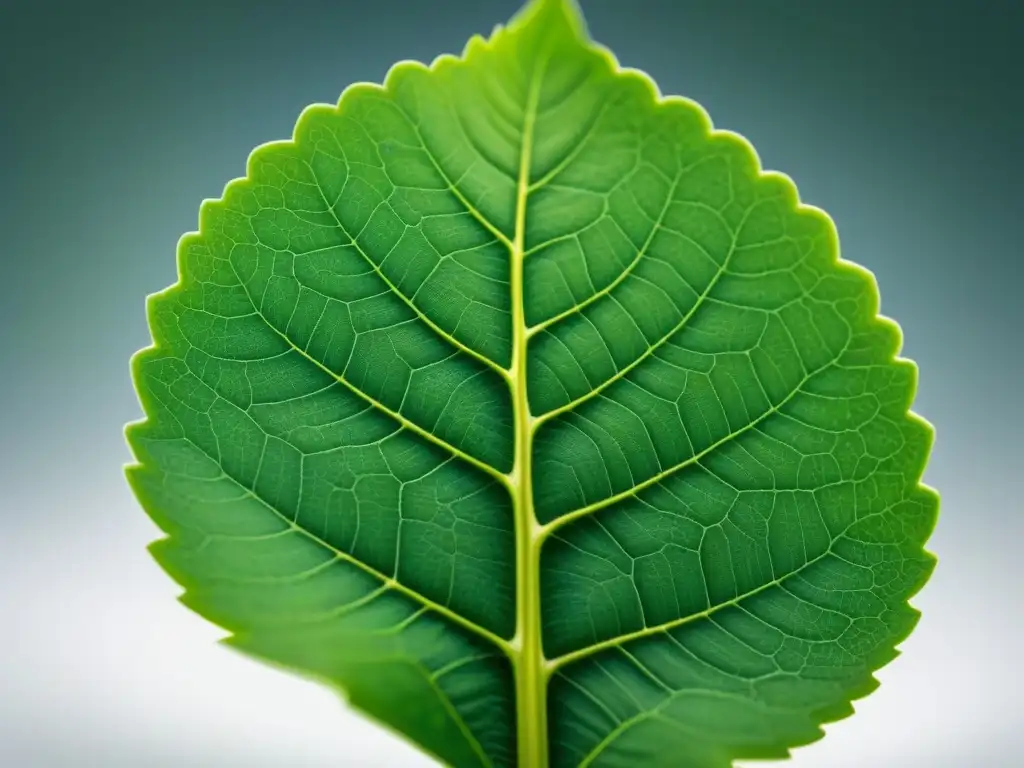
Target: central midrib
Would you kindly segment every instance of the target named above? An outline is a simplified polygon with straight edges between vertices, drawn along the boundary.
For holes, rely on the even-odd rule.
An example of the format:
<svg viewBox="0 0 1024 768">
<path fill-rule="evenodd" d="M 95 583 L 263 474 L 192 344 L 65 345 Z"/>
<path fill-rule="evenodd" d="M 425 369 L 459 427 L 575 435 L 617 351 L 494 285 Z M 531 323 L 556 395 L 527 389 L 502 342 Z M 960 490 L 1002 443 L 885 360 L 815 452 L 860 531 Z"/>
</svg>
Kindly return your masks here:
<svg viewBox="0 0 1024 768">
<path fill-rule="evenodd" d="M 539 59 L 527 92 L 517 185 L 514 231 L 510 252 L 510 280 L 512 319 L 512 363 L 509 373 L 515 436 L 515 459 L 510 476 L 515 527 L 516 563 L 516 631 L 510 643 L 510 652 L 516 688 L 517 746 L 519 768 L 548 768 L 548 752 L 546 692 L 547 675 L 542 643 L 540 576 L 541 528 L 534 513 L 532 478 L 532 447 L 535 424 L 529 409 L 527 383 L 527 329 L 524 298 L 524 267 L 526 210 L 530 187 L 532 150 L 541 84 L 547 64 L 547 55 Z"/>
</svg>

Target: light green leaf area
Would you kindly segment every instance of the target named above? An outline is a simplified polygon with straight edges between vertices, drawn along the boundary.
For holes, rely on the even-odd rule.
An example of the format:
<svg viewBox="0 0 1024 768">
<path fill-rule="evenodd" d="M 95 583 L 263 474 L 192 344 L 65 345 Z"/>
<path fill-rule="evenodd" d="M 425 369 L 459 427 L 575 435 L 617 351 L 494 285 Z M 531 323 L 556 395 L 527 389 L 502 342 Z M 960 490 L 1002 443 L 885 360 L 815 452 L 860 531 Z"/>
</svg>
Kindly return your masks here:
<svg viewBox="0 0 1024 768">
<path fill-rule="evenodd" d="M 916 389 L 916 367 L 899 357 L 900 329 L 878 315 L 878 294 L 870 273 L 839 259 L 835 229 L 826 214 L 801 204 L 788 178 L 761 170 L 752 147 L 735 134 L 715 130 L 699 105 L 660 95 L 645 74 L 621 69 L 609 52 L 590 42 L 576 8 L 565 0 L 536 0 L 508 26 L 471 40 L 462 56 L 394 66 L 383 85 L 350 86 L 335 106 L 315 105 L 302 113 L 292 141 L 263 145 L 252 154 L 246 175 L 201 208 L 200 229 L 179 243 L 180 281 L 148 303 L 154 345 L 135 356 L 132 369 L 147 419 L 129 428 L 131 486 L 166 536 L 152 547 L 160 564 L 185 588 L 184 603 L 229 631 L 232 646 L 344 690 L 353 705 L 451 766 L 724 768 L 739 758 L 776 758 L 821 736 L 820 724 L 848 715 L 918 617 L 907 602 L 933 570 L 924 546 L 936 520 L 937 495 L 919 483 L 932 441 L 931 427 L 908 412 Z"/>
</svg>

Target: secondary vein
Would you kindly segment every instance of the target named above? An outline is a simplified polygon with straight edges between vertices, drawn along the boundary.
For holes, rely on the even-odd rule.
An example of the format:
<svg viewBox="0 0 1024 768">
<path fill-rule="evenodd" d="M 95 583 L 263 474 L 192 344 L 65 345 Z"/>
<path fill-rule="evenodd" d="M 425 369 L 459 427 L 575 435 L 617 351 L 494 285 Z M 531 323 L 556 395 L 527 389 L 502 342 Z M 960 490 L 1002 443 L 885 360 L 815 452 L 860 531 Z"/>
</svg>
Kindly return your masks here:
<svg viewBox="0 0 1024 768">
<path fill-rule="evenodd" d="M 336 547 L 310 531 L 302 527 L 247 485 L 225 471 L 221 467 L 224 477 L 236 485 L 249 497 L 253 499 L 282 521 L 292 530 L 308 538 L 329 551 L 338 559 L 348 563 L 381 581 L 385 587 L 392 589 L 417 602 L 425 608 L 434 611 L 475 634 L 488 640 L 504 650 L 508 648 L 509 642 L 489 630 L 464 617 L 447 607 L 435 602 L 384 573 L 363 562 L 352 555 Z M 185 436 L 186 442 L 202 454 L 219 465 L 219 461 L 191 439 Z"/>
<path fill-rule="evenodd" d="M 547 422 L 561 415 L 572 411 L 593 398 L 610 386 L 623 378 L 652 355 L 674 336 L 685 328 L 692 318 L 703 305 L 728 268 L 729 263 L 736 249 L 736 244 L 743 227 L 753 208 L 750 208 L 735 229 L 729 251 L 713 277 L 692 306 L 671 329 L 629 364 L 623 367 L 605 381 L 584 394 L 538 417 L 539 422 Z"/>
<path fill-rule="evenodd" d="M 473 358 L 498 374 L 502 379 L 507 380 L 509 376 L 508 370 L 490 358 L 457 339 L 454 335 L 446 331 L 417 306 L 415 302 L 396 286 L 344 225 L 326 196 L 312 165 L 305 161 L 321 199 L 340 231 L 381 280 L 386 284 L 390 291 L 404 303 L 436 334 L 459 350 Z"/>
<path fill-rule="evenodd" d="M 784 398 L 742 427 L 727 434 L 692 456 L 624 490 L 556 518 L 543 525 L 539 535 L 545 539 L 556 530 L 582 517 L 588 516 L 627 498 L 634 496 L 643 490 L 660 482 L 689 466 L 699 463 L 704 457 L 753 428 L 780 410 L 803 390 L 803 388 L 812 378 L 833 365 L 835 361 L 830 361 L 806 374 Z"/>
<path fill-rule="evenodd" d="M 236 275 L 256 313 L 270 330 L 282 339 L 290 348 L 364 401 L 368 403 L 380 412 L 386 414 L 408 430 L 486 473 L 508 489 L 510 486 L 508 476 L 489 464 L 460 449 L 439 437 L 367 394 L 293 342 L 289 336 L 277 328 L 262 312 L 236 271 Z"/>
</svg>

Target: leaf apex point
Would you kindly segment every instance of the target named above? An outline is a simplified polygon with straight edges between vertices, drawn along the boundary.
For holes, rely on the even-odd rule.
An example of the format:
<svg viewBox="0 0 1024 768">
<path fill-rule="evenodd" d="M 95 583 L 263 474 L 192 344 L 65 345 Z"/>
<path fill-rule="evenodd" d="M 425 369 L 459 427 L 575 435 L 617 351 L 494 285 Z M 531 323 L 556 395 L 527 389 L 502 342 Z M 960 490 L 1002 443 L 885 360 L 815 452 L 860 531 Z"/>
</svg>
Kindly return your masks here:
<svg viewBox="0 0 1024 768">
<path fill-rule="evenodd" d="M 584 16 L 577 0 L 529 0 L 512 18 L 506 28 L 510 29 L 525 27 L 535 22 L 539 22 L 543 17 L 557 14 L 556 24 L 559 20 L 566 24 L 577 39 L 587 40 L 589 37 Z"/>
</svg>

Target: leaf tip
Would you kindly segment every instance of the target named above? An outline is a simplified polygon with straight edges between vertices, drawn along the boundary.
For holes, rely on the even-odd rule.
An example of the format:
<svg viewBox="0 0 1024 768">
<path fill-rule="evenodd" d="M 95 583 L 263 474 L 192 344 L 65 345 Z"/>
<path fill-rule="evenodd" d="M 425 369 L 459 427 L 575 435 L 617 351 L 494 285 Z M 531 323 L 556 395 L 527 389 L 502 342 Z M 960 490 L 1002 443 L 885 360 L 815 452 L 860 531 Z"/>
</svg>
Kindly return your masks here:
<svg viewBox="0 0 1024 768">
<path fill-rule="evenodd" d="M 536 24 L 546 29 L 562 27 L 569 31 L 574 38 L 587 40 L 588 36 L 585 20 L 577 0 L 531 0 L 512 18 L 509 27 L 530 27 Z"/>
</svg>

